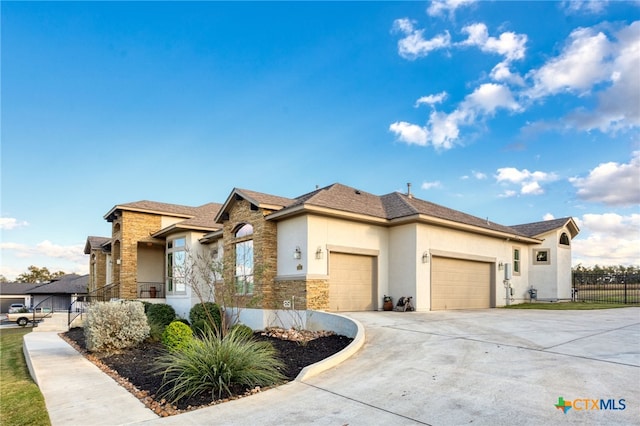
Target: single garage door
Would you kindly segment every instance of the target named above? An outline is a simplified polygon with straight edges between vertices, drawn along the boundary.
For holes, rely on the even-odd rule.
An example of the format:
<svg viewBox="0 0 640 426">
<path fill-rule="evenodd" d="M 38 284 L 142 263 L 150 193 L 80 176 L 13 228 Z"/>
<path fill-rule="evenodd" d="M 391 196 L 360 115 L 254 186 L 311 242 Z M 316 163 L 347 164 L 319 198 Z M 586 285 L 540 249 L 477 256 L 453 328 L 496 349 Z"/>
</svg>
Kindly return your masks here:
<svg viewBox="0 0 640 426">
<path fill-rule="evenodd" d="M 491 307 L 491 292 L 490 288 L 491 278 L 491 264 L 482 262 L 440 257 L 432 257 L 431 289 L 431 310 L 458 309 L 475 309 Z"/>
<path fill-rule="evenodd" d="M 0 300 L 0 312 L 4 313 L 8 313 L 9 308 L 11 304 L 18 303 L 25 304 L 25 298 L 23 297 L 21 298 L 8 298 L 4 299 L 4 298 Z"/>
<path fill-rule="evenodd" d="M 330 257 L 329 272 L 329 311 L 366 311 L 375 309 L 374 299 L 375 295 L 374 291 L 375 275 L 375 257 L 370 256 L 339 253 L 331 253 Z"/>
</svg>

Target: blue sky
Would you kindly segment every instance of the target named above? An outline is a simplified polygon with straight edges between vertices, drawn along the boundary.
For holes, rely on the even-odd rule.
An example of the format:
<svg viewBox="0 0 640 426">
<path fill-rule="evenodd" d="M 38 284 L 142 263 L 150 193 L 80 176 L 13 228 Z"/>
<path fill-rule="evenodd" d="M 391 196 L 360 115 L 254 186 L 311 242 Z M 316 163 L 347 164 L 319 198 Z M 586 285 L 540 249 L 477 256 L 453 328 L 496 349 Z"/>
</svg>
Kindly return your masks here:
<svg viewBox="0 0 640 426">
<path fill-rule="evenodd" d="M 110 226 L 102 216 L 115 205 L 144 199 L 195 206 L 214 201 L 222 203 L 235 186 L 292 198 L 336 181 L 378 195 L 404 190 L 411 181 L 415 196 L 506 225 L 573 216 L 582 230 L 574 244 L 574 264 L 640 264 L 640 7 L 638 2 L 519 2 L 454 0 L 433 2 L 137 2 L 1 2 L 2 189 L 0 216 L 2 255 L 0 273 L 11 280 L 32 265 L 86 274 L 89 263 L 82 250 L 88 235 L 110 236 Z"/>
</svg>

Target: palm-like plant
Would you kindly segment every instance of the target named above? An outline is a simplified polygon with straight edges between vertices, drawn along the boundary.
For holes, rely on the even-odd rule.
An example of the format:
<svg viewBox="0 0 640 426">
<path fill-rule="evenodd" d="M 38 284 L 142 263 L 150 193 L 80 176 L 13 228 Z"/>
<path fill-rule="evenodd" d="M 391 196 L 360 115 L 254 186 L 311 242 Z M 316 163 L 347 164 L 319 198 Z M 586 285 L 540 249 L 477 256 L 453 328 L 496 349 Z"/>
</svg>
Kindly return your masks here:
<svg viewBox="0 0 640 426">
<path fill-rule="evenodd" d="M 211 331 L 206 333 L 199 339 L 193 339 L 181 350 L 168 353 L 159 358 L 157 368 L 163 376 L 163 396 L 173 402 L 185 397 L 199 395 L 210 391 L 213 400 L 216 393 L 220 399 L 223 393 L 232 394 L 231 385 L 240 385 L 249 387 L 274 385 L 284 380 L 282 373 L 283 364 L 276 356 L 276 351 L 270 343 L 257 341 L 235 328 L 222 338 Z"/>
</svg>

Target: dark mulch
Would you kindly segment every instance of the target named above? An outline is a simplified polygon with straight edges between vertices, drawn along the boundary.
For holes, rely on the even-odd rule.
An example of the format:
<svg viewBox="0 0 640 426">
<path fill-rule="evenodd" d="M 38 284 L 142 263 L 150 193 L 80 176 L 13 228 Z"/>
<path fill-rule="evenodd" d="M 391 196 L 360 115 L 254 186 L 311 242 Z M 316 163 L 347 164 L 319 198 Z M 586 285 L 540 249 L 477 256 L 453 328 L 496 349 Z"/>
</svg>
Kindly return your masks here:
<svg viewBox="0 0 640 426">
<path fill-rule="evenodd" d="M 224 395 L 222 400 L 217 399 L 217 395 L 204 395 L 181 399 L 174 404 L 170 404 L 158 396 L 159 390 L 162 385 L 162 376 L 152 373 L 155 361 L 165 350 L 160 342 L 146 342 L 134 348 L 124 350 L 117 354 L 87 353 L 83 328 L 75 328 L 63 334 L 65 338 L 90 360 L 135 395 L 150 408 L 160 415 L 165 416 L 222 402 L 257 392 L 260 389 L 250 389 L 239 387 L 232 389 L 233 395 Z M 255 333 L 254 338 L 271 342 L 285 366 L 282 372 L 289 382 L 294 379 L 303 368 L 326 358 L 340 351 L 350 344 L 353 339 L 343 336 L 335 335 L 320 337 L 303 344 L 294 341 L 284 340 Z"/>
</svg>

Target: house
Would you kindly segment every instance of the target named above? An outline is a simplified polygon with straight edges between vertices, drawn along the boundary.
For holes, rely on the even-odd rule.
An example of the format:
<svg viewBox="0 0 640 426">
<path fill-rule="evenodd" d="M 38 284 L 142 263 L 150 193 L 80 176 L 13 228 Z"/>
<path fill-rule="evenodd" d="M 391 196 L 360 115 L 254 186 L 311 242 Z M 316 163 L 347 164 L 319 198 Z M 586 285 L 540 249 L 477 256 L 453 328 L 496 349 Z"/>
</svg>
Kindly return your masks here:
<svg viewBox="0 0 640 426">
<path fill-rule="evenodd" d="M 9 303 L 22 303 L 28 307 L 39 307 L 49 309 L 52 311 L 68 311 L 73 302 L 82 296 L 87 295 L 88 281 L 88 275 L 67 274 L 52 280 L 46 283 L 4 283 L 0 284 L 0 290 L 2 293 L 2 312 L 7 312 Z"/>
<path fill-rule="evenodd" d="M 502 225 L 414 197 L 411 193 L 396 192 L 380 196 L 337 183 L 294 198 L 287 198 L 239 188 L 233 189 L 223 204 L 189 207 L 149 202 L 139 202 L 114 206 L 104 218 L 113 224 L 111 239 L 89 238 L 85 251 L 92 259 L 92 289 L 100 286 L 118 282 L 121 298 L 150 298 L 148 282 L 155 287 L 154 297 L 172 305 L 180 315 L 187 316 L 189 308 L 197 299 L 176 266 L 183 265 L 187 257 L 205 253 L 222 267 L 218 282 L 234 283 L 236 295 L 258 303 L 260 307 L 274 309 L 293 305 L 297 308 L 336 311 L 381 310 L 383 295 L 412 297 L 417 310 L 489 308 L 528 300 L 530 288 L 536 288 L 539 299 L 570 299 L 571 240 L 580 232 L 572 218 L 512 226 Z M 102 263 L 109 271 L 100 273 Z"/>
<path fill-rule="evenodd" d="M 26 283 L 4 282 L 0 284 L 0 312 L 7 313 L 11 304 L 16 304 L 20 303 L 27 307 L 31 305 L 31 297 L 28 292 L 35 287 L 39 286 L 41 284 L 33 283 Z"/>
<path fill-rule="evenodd" d="M 48 308 L 55 312 L 61 312 L 68 311 L 74 301 L 80 297 L 86 295 L 88 290 L 88 275 L 66 274 L 34 288 L 28 291 L 32 298 L 32 307 L 39 307 Z"/>
</svg>

